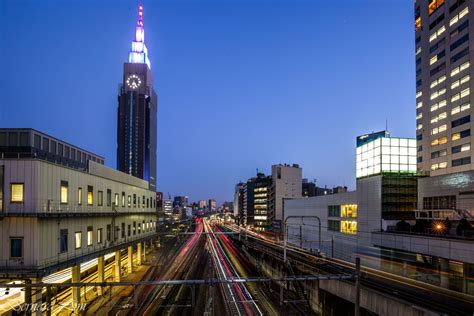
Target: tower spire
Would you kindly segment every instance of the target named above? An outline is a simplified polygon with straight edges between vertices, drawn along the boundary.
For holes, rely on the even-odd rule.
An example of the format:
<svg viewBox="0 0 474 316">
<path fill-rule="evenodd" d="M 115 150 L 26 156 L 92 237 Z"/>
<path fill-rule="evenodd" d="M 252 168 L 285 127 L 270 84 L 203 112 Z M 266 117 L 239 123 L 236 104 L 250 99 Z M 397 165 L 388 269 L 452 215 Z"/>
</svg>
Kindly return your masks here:
<svg viewBox="0 0 474 316">
<path fill-rule="evenodd" d="M 139 26 L 143 26 L 143 6 L 140 0 L 138 15 L 138 24 Z"/>
<path fill-rule="evenodd" d="M 136 27 L 135 35 L 135 39 L 132 43 L 132 48 L 129 54 L 129 63 L 146 63 L 151 70 L 151 65 L 148 56 L 148 52 L 145 43 L 145 35 L 143 23 L 143 6 L 140 0 L 138 11 L 138 19 Z"/>
</svg>

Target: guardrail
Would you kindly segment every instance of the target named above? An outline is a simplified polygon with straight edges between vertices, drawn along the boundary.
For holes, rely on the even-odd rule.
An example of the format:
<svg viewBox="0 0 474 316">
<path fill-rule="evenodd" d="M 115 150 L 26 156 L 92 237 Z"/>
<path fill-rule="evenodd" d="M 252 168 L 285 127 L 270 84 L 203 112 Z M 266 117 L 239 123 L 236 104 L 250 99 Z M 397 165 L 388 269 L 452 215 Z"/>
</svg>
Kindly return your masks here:
<svg viewBox="0 0 474 316">
<path fill-rule="evenodd" d="M 107 213 L 134 212 L 141 213 L 145 212 L 156 213 L 156 209 L 151 207 L 146 208 L 141 205 L 139 206 L 128 205 L 124 206 L 117 206 L 113 203 L 107 205 L 106 201 L 101 204 L 88 204 L 86 200 L 81 203 L 77 201 L 68 200 L 68 203 L 62 203 L 58 200 L 48 199 L 27 199 L 20 203 L 16 203 L 8 202 L 4 203 L 3 211 L 0 211 L 0 215 L 17 214 L 32 214 L 36 213 L 49 214 L 83 213 L 93 213 L 102 212 Z"/>
</svg>

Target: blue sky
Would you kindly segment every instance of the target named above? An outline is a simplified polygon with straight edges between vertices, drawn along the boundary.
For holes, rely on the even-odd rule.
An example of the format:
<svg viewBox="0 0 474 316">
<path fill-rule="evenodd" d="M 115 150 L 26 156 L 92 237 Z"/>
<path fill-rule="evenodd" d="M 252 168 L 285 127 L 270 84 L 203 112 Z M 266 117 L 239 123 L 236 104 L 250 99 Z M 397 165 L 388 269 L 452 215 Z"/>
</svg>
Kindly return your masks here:
<svg viewBox="0 0 474 316">
<path fill-rule="evenodd" d="M 172 195 L 187 195 L 193 200 L 215 197 L 218 201 L 231 200 L 235 183 L 253 176 L 257 169 L 268 173 L 273 163 L 300 163 L 305 177 L 317 180 L 318 185 L 345 185 L 355 188 L 355 136 L 385 128 L 386 119 L 392 136 L 415 137 L 415 84 L 413 6 L 412 0 L 280 1 L 181 1 L 143 0 L 145 33 L 158 95 L 158 189 Z M 123 66 L 134 35 L 138 0 L 1 0 L 0 5 L 0 57 L 3 62 L 0 82 L 4 92 L 0 102 L 0 127 L 33 127 L 104 156 L 108 165 L 115 168 L 117 92 Z"/>
</svg>

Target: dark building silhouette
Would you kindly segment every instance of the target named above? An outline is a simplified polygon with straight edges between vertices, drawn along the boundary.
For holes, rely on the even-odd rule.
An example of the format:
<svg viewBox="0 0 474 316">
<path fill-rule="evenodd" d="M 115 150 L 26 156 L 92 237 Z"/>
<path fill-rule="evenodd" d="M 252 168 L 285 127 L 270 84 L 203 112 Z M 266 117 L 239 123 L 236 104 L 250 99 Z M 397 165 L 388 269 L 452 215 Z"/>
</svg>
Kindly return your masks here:
<svg viewBox="0 0 474 316">
<path fill-rule="evenodd" d="M 139 16 L 136 28 L 135 39 L 132 44 L 128 62 L 124 63 L 123 80 L 119 90 L 118 103 L 117 154 L 117 166 L 118 170 L 142 179 L 148 181 L 151 190 L 156 190 L 156 184 L 157 114 L 157 95 L 153 87 L 153 78 L 147 49 L 144 41 L 143 12 L 142 4 L 139 8 Z"/>
</svg>

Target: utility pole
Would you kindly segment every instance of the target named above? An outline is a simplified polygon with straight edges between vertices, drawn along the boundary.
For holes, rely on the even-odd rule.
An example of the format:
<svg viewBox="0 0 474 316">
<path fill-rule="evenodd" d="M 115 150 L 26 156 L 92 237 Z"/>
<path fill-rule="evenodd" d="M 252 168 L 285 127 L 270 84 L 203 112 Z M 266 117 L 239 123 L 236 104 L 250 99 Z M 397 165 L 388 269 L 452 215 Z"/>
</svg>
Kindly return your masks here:
<svg viewBox="0 0 474 316">
<path fill-rule="evenodd" d="M 355 316 L 360 316 L 360 258 L 358 257 L 356 257 L 355 272 L 355 287 L 356 291 L 355 304 Z"/>
<path fill-rule="evenodd" d="M 331 257 L 334 258 L 334 234 L 332 234 L 331 237 Z"/>
</svg>

